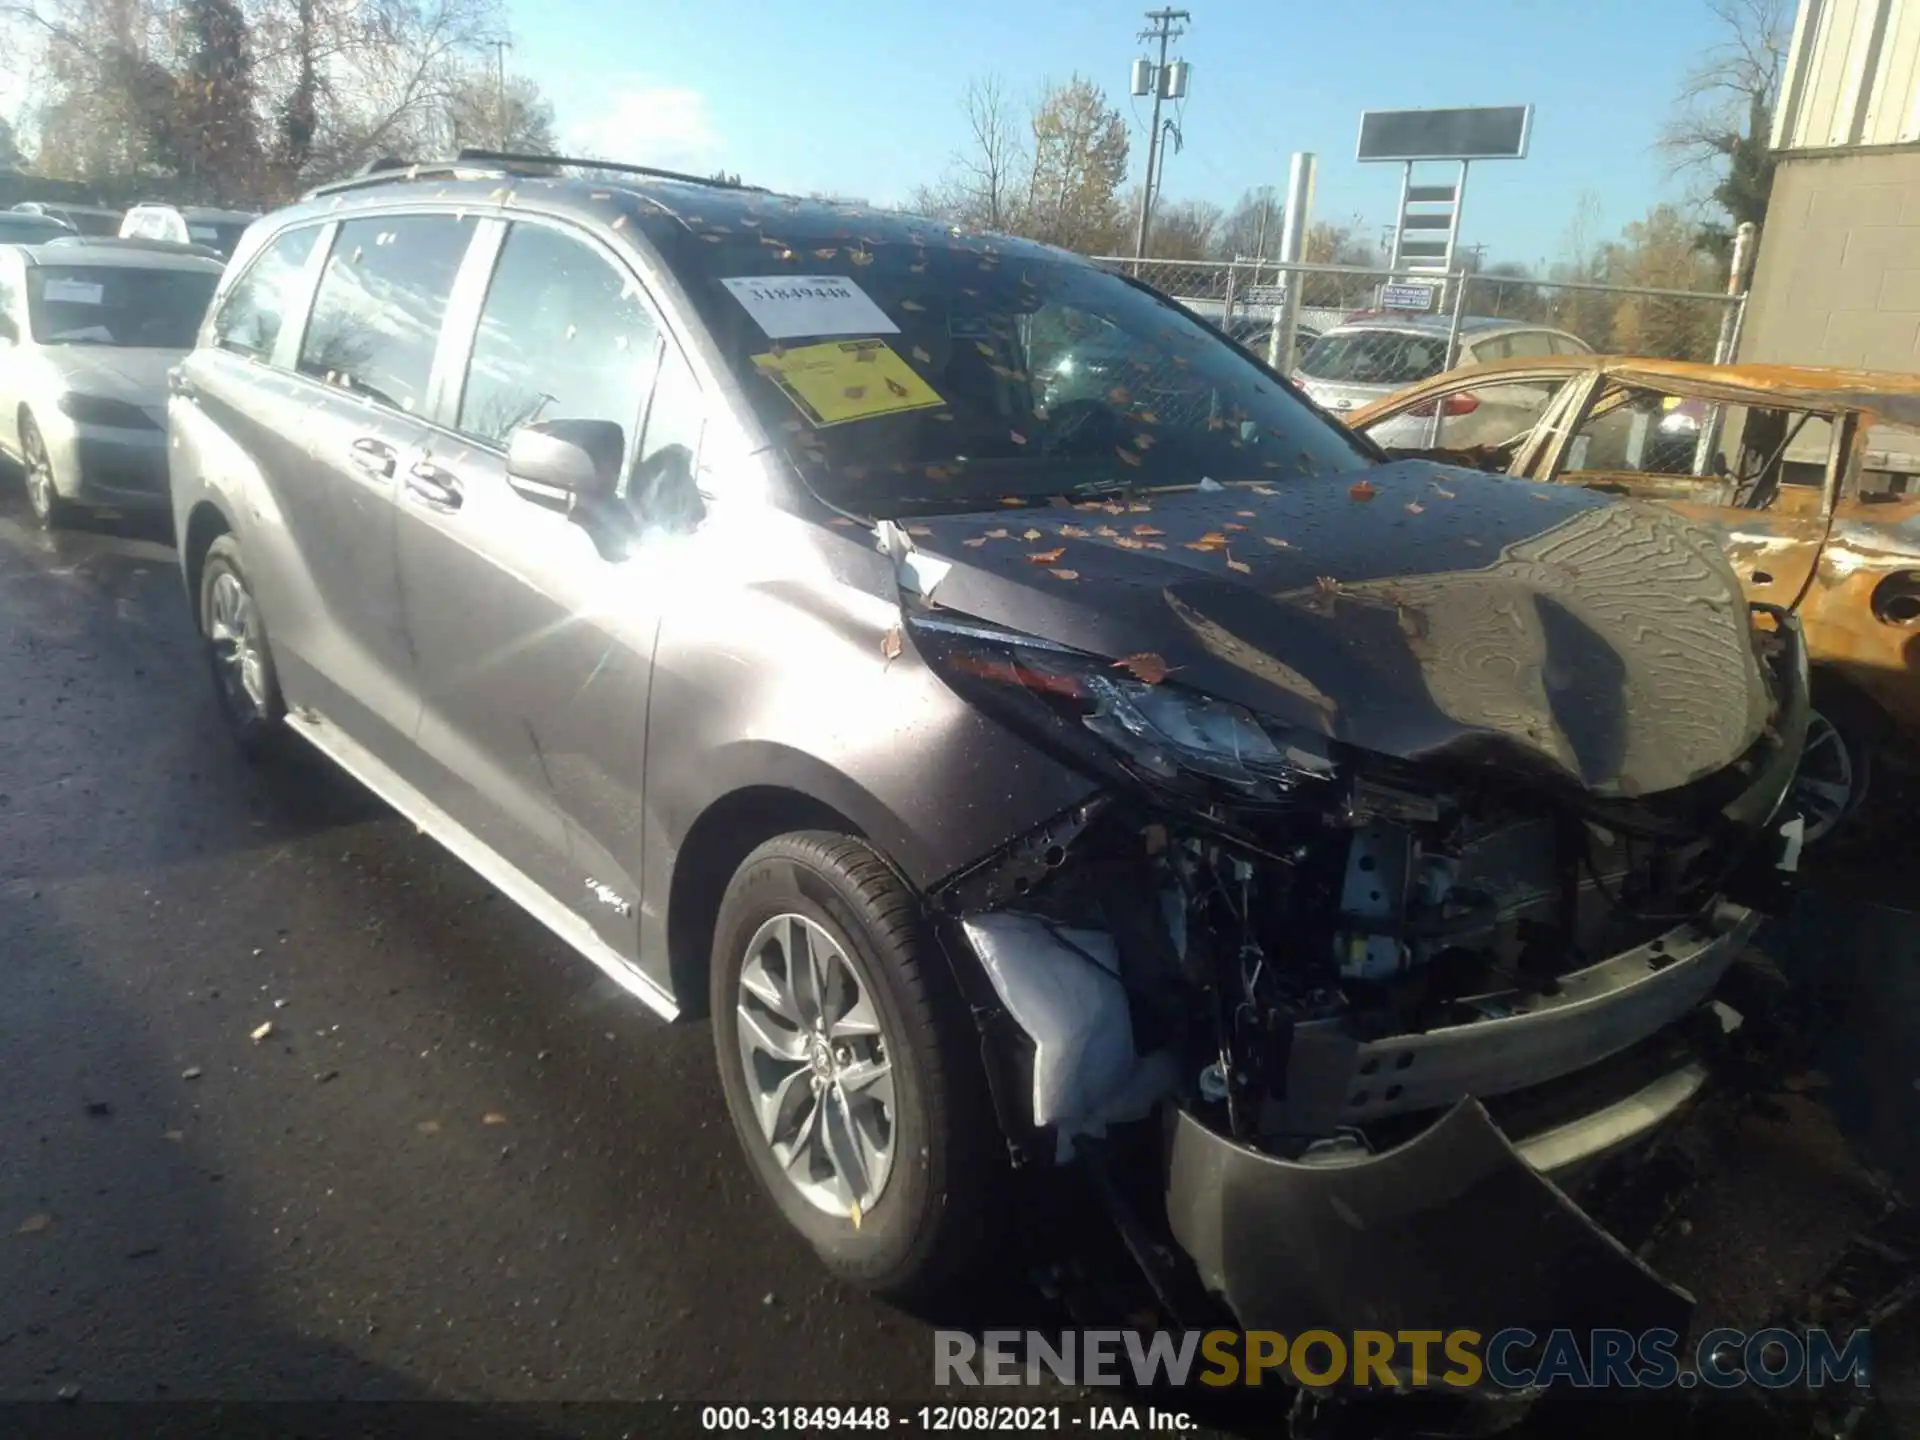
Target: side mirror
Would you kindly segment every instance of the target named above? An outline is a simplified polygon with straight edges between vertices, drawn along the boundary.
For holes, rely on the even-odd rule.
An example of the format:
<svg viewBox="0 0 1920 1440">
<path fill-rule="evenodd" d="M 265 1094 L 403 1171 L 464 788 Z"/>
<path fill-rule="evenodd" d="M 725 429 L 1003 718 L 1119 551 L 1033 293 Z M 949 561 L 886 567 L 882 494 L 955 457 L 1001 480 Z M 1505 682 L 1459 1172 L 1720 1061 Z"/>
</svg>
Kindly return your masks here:
<svg viewBox="0 0 1920 1440">
<path fill-rule="evenodd" d="M 526 500 L 565 512 L 578 502 L 596 503 L 611 499 L 616 492 L 625 450 L 624 427 L 606 420 L 563 419 L 526 424 L 510 432 L 507 460 L 508 484 Z"/>
</svg>

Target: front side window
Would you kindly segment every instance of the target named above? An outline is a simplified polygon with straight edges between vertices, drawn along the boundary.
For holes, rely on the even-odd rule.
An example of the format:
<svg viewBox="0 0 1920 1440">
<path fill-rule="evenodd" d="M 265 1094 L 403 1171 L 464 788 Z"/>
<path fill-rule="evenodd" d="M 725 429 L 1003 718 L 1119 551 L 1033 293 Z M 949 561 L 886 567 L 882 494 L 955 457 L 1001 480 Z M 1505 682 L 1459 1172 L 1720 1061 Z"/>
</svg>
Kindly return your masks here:
<svg viewBox="0 0 1920 1440">
<path fill-rule="evenodd" d="M 890 222 L 861 226 L 826 207 L 795 206 L 743 223 L 659 235 L 667 260 L 698 307 L 720 352 L 764 424 L 819 493 L 848 508 L 879 514 L 958 512 L 1012 497 L 1032 499 L 1118 488 L 1149 489 L 1234 479 L 1283 481 L 1372 464 L 1371 447 L 1325 419 L 1206 322 L 1109 272 L 1041 249 Z"/>
<path fill-rule="evenodd" d="M 319 231 L 317 225 L 292 229 L 275 238 L 257 257 L 225 297 L 214 320 L 212 339 L 215 346 L 260 360 L 270 359 L 289 311 L 298 307 L 301 281 Z"/>
<path fill-rule="evenodd" d="M 423 409 L 435 350 L 452 285 L 475 228 L 475 218 L 445 213 L 373 217 L 347 221 L 339 229 L 316 295 L 297 364 L 300 372 L 413 415 Z"/>
<path fill-rule="evenodd" d="M 219 279 L 218 271 L 117 265 L 38 265 L 27 270 L 26 290 L 31 338 L 43 345 L 92 345 L 121 348 L 191 349 Z"/>
<path fill-rule="evenodd" d="M 1475 384 L 1388 416 L 1368 427 L 1368 435 L 1379 444 L 1394 449 L 1424 449 L 1437 417 L 1436 448 L 1447 450 L 1488 449 L 1510 459 L 1530 436 L 1564 388 L 1565 381 L 1514 381 Z"/>
<path fill-rule="evenodd" d="M 1427 379 L 1447 369 L 1448 337 L 1386 330 L 1367 330 L 1323 335 L 1305 351 L 1298 368 L 1309 380 L 1330 383 L 1406 386 Z"/>
<path fill-rule="evenodd" d="M 504 449 L 512 429 L 531 422 L 558 419 L 597 419 L 618 423 L 633 441 L 659 345 L 659 330 L 634 281 L 585 243 L 550 227 L 522 222 L 510 228 L 486 296 L 459 407 L 457 428 L 476 439 Z"/>
</svg>

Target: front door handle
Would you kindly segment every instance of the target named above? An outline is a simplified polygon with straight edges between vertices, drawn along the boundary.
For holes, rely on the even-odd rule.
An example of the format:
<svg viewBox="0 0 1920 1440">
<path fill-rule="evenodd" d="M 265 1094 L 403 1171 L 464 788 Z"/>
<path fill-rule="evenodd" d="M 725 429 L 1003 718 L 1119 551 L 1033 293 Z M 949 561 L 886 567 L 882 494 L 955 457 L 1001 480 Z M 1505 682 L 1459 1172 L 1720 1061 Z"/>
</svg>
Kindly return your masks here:
<svg viewBox="0 0 1920 1440">
<path fill-rule="evenodd" d="M 349 459 L 354 466 L 366 473 L 381 478 L 391 478 L 394 473 L 396 462 L 396 450 L 390 445 L 375 438 L 364 437 L 353 440 L 349 449 Z"/>
<path fill-rule="evenodd" d="M 426 461 L 412 466 L 404 483 L 409 498 L 430 508 L 445 512 L 459 509 L 464 498 L 457 478 Z"/>
</svg>

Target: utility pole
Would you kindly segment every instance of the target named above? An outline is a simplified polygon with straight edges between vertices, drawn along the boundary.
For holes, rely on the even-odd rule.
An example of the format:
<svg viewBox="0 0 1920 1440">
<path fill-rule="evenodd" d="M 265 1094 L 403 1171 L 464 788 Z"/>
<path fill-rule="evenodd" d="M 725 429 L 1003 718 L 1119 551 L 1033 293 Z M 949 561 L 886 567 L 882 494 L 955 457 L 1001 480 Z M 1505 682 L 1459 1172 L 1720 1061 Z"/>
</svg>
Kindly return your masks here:
<svg viewBox="0 0 1920 1440">
<path fill-rule="evenodd" d="M 1182 61 L 1168 62 L 1168 45 L 1184 33 L 1184 22 L 1190 21 L 1190 11 L 1163 8 L 1146 13 L 1150 26 L 1138 34 L 1139 41 L 1158 44 L 1158 62 L 1143 58 L 1133 61 L 1132 94 L 1137 97 L 1151 93 L 1154 102 L 1149 130 L 1149 145 L 1136 242 L 1136 258 L 1144 258 L 1161 150 L 1161 107 L 1164 100 L 1185 98 L 1188 66 Z"/>
<path fill-rule="evenodd" d="M 496 52 L 496 148 L 503 153 L 509 149 L 507 97 L 504 56 L 511 43 L 507 38 L 497 38 L 490 42 Z"/>
</svg>

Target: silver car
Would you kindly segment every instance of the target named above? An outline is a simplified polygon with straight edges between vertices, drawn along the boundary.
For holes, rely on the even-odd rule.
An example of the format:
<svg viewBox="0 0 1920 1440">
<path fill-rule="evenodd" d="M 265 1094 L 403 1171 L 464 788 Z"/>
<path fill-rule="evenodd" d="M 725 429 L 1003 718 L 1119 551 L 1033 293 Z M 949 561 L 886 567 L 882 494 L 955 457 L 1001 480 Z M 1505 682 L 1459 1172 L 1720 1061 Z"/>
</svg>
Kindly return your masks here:
<svg viewBox="0 0 1920 1440">
<path fill-rule="evenodd" d="M 1304 349 L 1293 377 L 1314 402 L 1338 417 L 1457 366 L 1514 358 L 1592 353 L 1590 346 L 1571 334 L 1532 323 L 1489 317 L 1464 317 L 1461 323 L 1460 352 L 1449 365 L 1450 316 L 1406 314 L 1359 318 L 1328 329 Z M 1376 430 L 1372 437 L 1386 449 L 1417 448 L 1425 444 L 1429 417 L 1410 413 L 1395 420 L 1390 431 Z M 1469 423 L 1489 434 L 1501 430 L 1507 419 L 1490 407 Z M 1449 406 L 1472 405 L 1473 397 L 1450 397 Z M 1465 416 L 1469 411 L 1449 409 L 1448 416 Z M 1506 432 L 1524 428 L 1522 419 Z"/>
<path fill-rule="evenodd" d="M 56 529 L 85 506 L 164 511 L 167 504 L 166 431 L 166 374 L 190 348 L 224 267 L 206 258 L 87 243 L 72 238 L 35 246 L 0 245 L 0 450 L 22 466 L 33 511 L 43 526 Z"/>
</svg>

